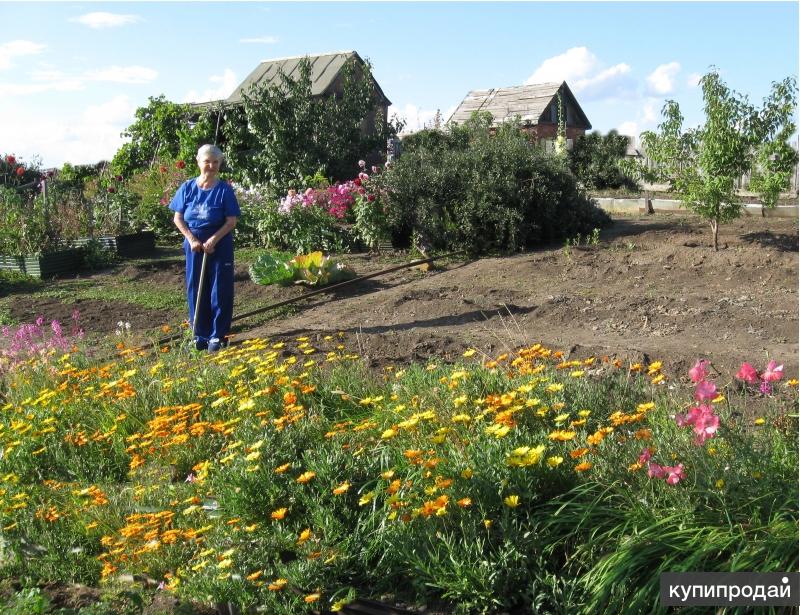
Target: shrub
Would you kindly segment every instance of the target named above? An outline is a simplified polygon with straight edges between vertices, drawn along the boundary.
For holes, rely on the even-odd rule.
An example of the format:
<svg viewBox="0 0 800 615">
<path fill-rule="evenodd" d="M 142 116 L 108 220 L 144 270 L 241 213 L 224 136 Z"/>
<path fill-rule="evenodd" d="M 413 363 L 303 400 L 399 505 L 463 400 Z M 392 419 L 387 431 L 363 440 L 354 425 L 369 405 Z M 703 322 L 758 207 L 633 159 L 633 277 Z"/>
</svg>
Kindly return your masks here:
<svg viewBox="0 0 800 615">
<path fill-rule="evenodd" d="M 596 131 L 578 138 L 572 150 L 568 151 L 568 163 L 570 170 L 578 181 L 587 189 L 621 189 L 636 190 L 638 186 L 636 181 L 624 173 L 618 163 L 625 158 L 628 141 L 626 137 L 613 130 L 604 136 Z"/>
<path fill-rule="evenodd" d="M 473 253 L 520 250 L 546 242 L 551 242 L 609 224 L 609 219 L 577 186 L 573 177 L 561 162 L 539 149 L 521 132 L 517 123 L 509 123 L 490 134 L 490 117 L 477 115 L 462 126 L 455 126 L 440 136 L 419 137 L 410 149 L 375 181 L 387 200 L 387 224 L 395 242 L 407 246 L 415 231 L 436 249 L 465 249 Z"/>
<path fill-rule="evenodd" d="M 45 209 L 41 200 L 33 199 L 24 199 L 16 189 L 0 186 L 0 206 L 3 211 L 3 220 L 0 226 L 0 254 L 11 255 L 41 254 L 58 247 L 58 243 L 55 229 L 51 222 L 52 218 Z"/>
</svg>

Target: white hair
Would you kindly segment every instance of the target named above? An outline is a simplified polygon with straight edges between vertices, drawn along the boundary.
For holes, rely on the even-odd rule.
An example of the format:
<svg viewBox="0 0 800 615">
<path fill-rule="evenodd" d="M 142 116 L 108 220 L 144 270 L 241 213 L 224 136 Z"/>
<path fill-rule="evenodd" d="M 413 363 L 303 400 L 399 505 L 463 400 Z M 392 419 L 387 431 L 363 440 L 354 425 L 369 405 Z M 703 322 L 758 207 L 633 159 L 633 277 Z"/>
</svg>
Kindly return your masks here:
<svg viewBox="0 0 800 615">
<path fill-rule="evenodd" d="M 210 144 L 205 144 L 198 149 L 197 156 L 198 162 L 204 156 L 209 155 L 218 160 L 219 160 L 221 164 L 224 160 L 224 154 L 218 146 Z"/>
</svg>

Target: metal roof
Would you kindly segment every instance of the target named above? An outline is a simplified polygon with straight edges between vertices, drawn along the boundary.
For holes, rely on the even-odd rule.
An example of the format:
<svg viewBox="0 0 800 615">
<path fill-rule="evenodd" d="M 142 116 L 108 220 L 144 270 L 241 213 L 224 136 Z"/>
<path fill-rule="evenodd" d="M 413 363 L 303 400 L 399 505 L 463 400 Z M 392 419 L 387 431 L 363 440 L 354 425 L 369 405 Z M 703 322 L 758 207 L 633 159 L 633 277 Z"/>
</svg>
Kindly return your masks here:
<svg viewBox="0 0 800 615">
<path fill-rule="evenodd" d="M 276 82 L 281 71 L 290 78 L 296 79 L 300 76 L 299 66 L 302 59 L 308 58 L 311 64 L 311 81 L 312 95 L 316 96 L 325 94 L 334 83 L 338 74 L 347 61 L 354 58 L 360 63 L 365 64 L 356 51 L 342 51 L 314 55 L 296 56 L 266 60 L 261 62 L 245 79 L 223 103 L 230 104 L 237 104 L 243 101 L 242 92 L 248 92 L 252 86 L 270 84 Z M 377 92 L 390 104 L 377 82 L 373 79 Z"/>
<path fill-rule="evenodd" d="M 476 111 L 489 111 L 493 117 L 493 124 L 497 125 L 518 115 L 524 123 L 538 124 L 551 103 L 561 90 L 565 105 L 570 104 L 576 112 L 576 121 L 569 124 L 579 126 L 587 130 L 592 127 L 566 83 L 551 82 L 501 88 L 496 88 L 470 91 L 448 120 L 448 122 L 464 123 Z"/>
</svg>

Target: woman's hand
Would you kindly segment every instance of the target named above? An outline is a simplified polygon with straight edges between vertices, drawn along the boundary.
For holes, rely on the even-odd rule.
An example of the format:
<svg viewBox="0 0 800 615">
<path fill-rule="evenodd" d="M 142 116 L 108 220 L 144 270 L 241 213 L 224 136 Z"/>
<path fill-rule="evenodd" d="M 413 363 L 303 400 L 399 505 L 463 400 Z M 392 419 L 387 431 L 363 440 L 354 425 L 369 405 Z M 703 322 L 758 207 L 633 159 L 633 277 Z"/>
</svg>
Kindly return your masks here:
<svg viewBox="0 0 800 615">
<path fill-rule="evenodd" d="M 194 236 L 190 241 L 191 252 L 204 252 L 204 244 L 199 240 Z"/>
<path fill-rule="evenodd" d="M 215 236 L 212 235 L 202 246 L 201 250 L 207 254 L 211 254 L 214 252 L 215 246 L 218 241 Z"/>
</svg>

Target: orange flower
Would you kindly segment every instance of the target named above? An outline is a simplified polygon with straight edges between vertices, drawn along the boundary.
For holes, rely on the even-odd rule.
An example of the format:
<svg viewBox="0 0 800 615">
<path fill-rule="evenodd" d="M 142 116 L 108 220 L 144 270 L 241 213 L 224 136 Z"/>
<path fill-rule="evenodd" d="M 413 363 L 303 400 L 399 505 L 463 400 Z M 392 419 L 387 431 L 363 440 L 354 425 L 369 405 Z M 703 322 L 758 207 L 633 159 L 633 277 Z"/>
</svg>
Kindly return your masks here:
<svg viewBox="0 0 800 615">
<path fill-rule="evenodd" d="M 279 578 L 272 582 L 268 586 L 269 591 L 278 591 L 282 590 L 287 586 L 288 580 L 284 578 Z"/>
<path fill-rule="evenodd" d="M 471 506 L 472 502 L 471 498 L 467 497 L 466 497 L 457 501 L 458 506 L 465 508 Z"/>
<path fill-rule="evenodd" d="M 570 452 L 570 456 L 575 459 L 581 457 L 587 453 L 589 452 L 589 448 L 584 447 L 572 451 Z"/>
<path fill-rule="evenodd" d="M 588 470 L 592 467 L 593 463 L 587 461 L 579 464 L 575 467 L 576 472 L 584 472 Z"/>
<path fill-rule="evenodd" d="M 303 598 L 306 603 L 313 603 L 319 601 L 320 597 L 320 593 L 314 593 L 307 595 Z"/>
<path fill-rule="evenodd" d="M 346 481 L 345 482 L 334 488 L 332 491 L 334 495 L 341 495 L 348 491 L 350 487 L 350 483 Z"/>
<path fill-rule="evenodd" d="M 305 484 L 311 481 L 316 475 L 316 473 L 312 471 L 306 471 L 297 478 L 296 482 L 301 484 Z"/>
<path fill-rule="evenodd" d="M 271 513 L 271 518 L 275 520 L 283 520 L 287 514 L 288 510 L 285 506 L 276 510 Z"/>
</svg>

